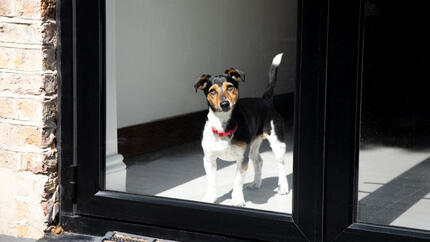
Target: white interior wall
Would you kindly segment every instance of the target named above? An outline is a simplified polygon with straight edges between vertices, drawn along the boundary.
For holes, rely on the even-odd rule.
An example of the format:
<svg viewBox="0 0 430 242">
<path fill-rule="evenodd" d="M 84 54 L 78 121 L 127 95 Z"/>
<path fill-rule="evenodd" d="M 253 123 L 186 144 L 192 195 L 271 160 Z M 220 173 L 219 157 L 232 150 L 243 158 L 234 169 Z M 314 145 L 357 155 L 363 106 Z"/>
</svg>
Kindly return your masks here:
<svg viewBox="0 0 430 242">
<path fill-rule="evenodd" d="M 143 123 L 168 117 L 206 109 L 207 105 L 203 93 L 195 93 L 193 85 L 201 74 L 219 74 L 229 67 L 236 67 L 246 73 L 246 82 L 241 85 L 240 97 L 261 96 L 267 81 L 267 72 L 273 56 L 279 52 L 285 52 L 284 61 L 279 71 L 277 93 L 291 92 L 294 90 L 296 58 L 296 42 L 297 0 L 126 0 L 116 5 L 116 65 L 118 128 Z"/>
</svg>

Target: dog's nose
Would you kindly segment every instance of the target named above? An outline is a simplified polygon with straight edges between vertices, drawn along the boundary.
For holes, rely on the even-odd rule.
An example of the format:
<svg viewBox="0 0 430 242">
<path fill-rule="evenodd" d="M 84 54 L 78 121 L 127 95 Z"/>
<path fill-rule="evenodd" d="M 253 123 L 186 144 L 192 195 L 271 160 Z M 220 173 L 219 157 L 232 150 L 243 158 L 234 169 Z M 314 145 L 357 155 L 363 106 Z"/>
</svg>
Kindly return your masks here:
<svg viewBox="0 0 430 242">
<path fill-rule="evenodd" d="M 229 102 L 227 101 L 222 101 L 220 104 L 221 108 L 223 108 L 224 109 L 229 107 Z"/>
</svg>

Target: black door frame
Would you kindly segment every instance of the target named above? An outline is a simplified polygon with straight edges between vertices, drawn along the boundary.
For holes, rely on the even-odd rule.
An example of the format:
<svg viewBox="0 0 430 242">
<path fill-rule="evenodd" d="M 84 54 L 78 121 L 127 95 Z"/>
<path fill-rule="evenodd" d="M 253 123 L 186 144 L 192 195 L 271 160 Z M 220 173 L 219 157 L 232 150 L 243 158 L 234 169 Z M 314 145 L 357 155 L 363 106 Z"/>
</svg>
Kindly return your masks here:
<svg viewBox="0 0 430 242">
<path fill-rule="evenodd" d="M 318 18 L 306 18 L 298 28 L 304 27 L 305 31 L 300 32 L 299 43 L 308 47 L 298 53 L 298 79 L 295 116 L 302 123 L 295 128 L 296 144 L 294 150 L 294 191 L 293 198 L 294 210 L 292 216 L 278 213 L 223 206 L 158 197 L 144 196 L 101 190 L 104 185 L 104 101 L 104 13 L 104 1 L 76 1 L 59 1 L 57 9 L 58 19 L 58 62 L 60 85 L 59 131 L 61 200 L 60 220 L 65 229 L 77 232 L 101 234 L 109 230 L 119 230 L 174 239 L 195 239 L 201 238 L 213 240 L 227 239 L 317 241 L 321 240 L 322 232 L 322 200 L 324 84 L 324 49 L 320 42 L 315 40 L 325 39 L 325 13 Z M 326 11 L 324 4 L 306 4 L 300 1 L 299 8 L 309 16 Z M 318 65 L 311 68 L 310 62 Z"/>
<path fill-rule="evenodd" d="M 294 177 L 293 216 L 268 212 L 204 204 L 195 202 L 106 191 L 102 190 L 104 179 L 104 104 L 104 1 L 58 0 L 57 5 L 57 23 L 58 43 L 57 62 L 59 85 L 59 113 L 57 138 L 59 151 L 60 193 L 61 200 L 60 223 L 66 230 L 100 235 L 109 230 L 117 230 L 159 237 L 184 240 L 251 240 L 344 241 L 405 241 L 430 239 L 430 234 L 426 231 L 356 223 L 359 116 L 360 105 L 361 61 L 364 0 L 344 1 L 339 0 L 323 1 L 299 0 L 297 74 L 297 82 L 295 100 Z"/>
</svg>

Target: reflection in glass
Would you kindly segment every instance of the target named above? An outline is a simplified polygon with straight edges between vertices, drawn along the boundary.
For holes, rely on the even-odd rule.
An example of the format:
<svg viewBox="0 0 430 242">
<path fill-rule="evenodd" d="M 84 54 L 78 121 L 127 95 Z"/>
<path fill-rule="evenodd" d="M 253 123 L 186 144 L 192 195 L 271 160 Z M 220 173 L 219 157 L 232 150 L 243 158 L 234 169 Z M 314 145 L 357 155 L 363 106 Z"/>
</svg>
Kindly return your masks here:
<svg viewBox="0 0 430 242">
<path fill-rule="evenodd" d="M 268 0 L 248 1 L 244 0 L 226 1 L 192 0 L 167 1 L 161 0 L 130 0 L 118 2 L 107 0 L 106 5 L 106 127 L 106 189 L 124 191 L 137 194 L 151 195 L 198 201 L 202 201 L 207 191 L 208 183 L 203 160 L 202 133 L 208 114 L 208 100 L 202 92 L 196 93 L 193 87 L 202 74 L 223 74 L 226 69 L 233 67 L 246 73 L 246 82 L 239 81 L 240 98 L 262 96 L 267 85 L 269 68 L 273 57 L 280 52 L 285 53 L 277 75 L 278 79 L 272 106 L 280 113 L 286 134 L 285 176 L 290 185 L 288 193 L 283 195 L 278 193 L 278 166 L 268 141 L 263 141 L 260 151 L 263 162 L 261 187 L 257 189 L 245 188 L 254 178 L 253 163 L 249 161 L 249 168 L 244 178 L 244 195 L 247 208 L 261 209 L 288 213 L 292 212 L 292 133 L 295 74 L 297 1 Z M 236 163 L 217 159 L 215 204 L 232 205 L 232 189 L 235 181 Z"/>
<path fill-rule="evenodd" d="M 429 37 L 420 30 L 429 19 L 420 7 L 387 1 L 373 1 L 367 0 L 364 49 L 364 62 L 362 92 L 361 132 L 359 163 L 358 222 L 407 227 L 430 230 L 430 101 L 426 84 L 422 77 L 428 77 L 429 55 Z M 399 11 L 405 17 L 399 18 Z"/>
</svg>

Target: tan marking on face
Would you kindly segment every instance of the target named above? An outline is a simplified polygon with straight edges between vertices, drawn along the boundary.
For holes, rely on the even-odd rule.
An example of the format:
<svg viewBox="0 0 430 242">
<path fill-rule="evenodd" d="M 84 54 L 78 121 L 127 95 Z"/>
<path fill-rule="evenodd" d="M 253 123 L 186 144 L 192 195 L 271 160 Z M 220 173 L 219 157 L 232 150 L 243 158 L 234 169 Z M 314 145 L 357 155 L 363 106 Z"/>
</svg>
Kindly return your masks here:
<svg viewBox="0 0 430 242">
<path fill-rule="evenodd" d="M 238 99 L 239 93 L 238 89 L 231 83 L 229 82 L 224 82 L 222 86 L 223 91 L 224 95 L 229 102 L 230 102 L 231 106 L 234 106 L 236 103 Z M 229 88 L 227 87 L 232 86 L 230 90 L 227 89 Z"/>
<path fill-rule="evenodd" d="M 265 132 L 264 131 L 262 135 L 260 136 L 265 137 L 269 136 L 269 134 Z"/>
<path fill-rule="evenodd" d="M 207 99 L 211 106 L 217 110 L 218 110 L 222 109 L 220 107 L 221 93 L 221 89 L 217 84 L 213 84 L 209 89 L 209 91 L 207 95 Z M 214 91 L 215 89 L 216 93 L 215 95 L 210 92 Z"/>
</svg>

